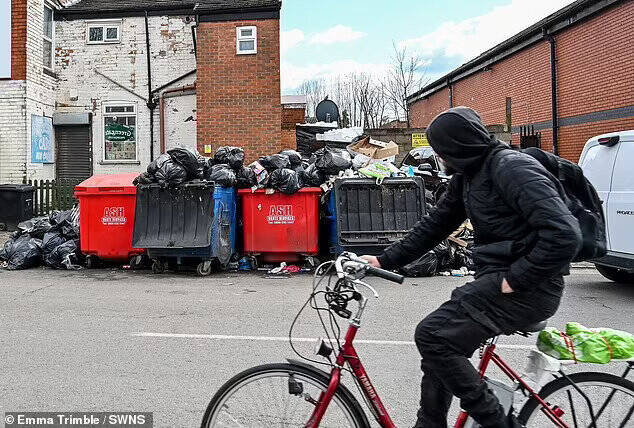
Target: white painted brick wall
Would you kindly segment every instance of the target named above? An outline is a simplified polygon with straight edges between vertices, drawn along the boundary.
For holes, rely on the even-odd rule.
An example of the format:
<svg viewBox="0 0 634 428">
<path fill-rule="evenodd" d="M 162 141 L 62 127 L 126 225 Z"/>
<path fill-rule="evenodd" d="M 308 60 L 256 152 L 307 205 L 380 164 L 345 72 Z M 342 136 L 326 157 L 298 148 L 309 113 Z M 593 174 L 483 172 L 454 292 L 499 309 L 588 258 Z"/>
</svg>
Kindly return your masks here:
<svg viewBox="0 0 634 428">
<path fill-rule="evenodd" d="M 26 88 L 26 82 L 23 80 L 6 80 L 0 82 L 0 183 L 17 183 L 22 181 L 24 168 L 28 161 L 26 157 L 26 148 L 25 143 L 27 138 L 26 127 L 26 102 L 25 98 Z"/>
<path fill-rule="evenodd" d="M 95 173 L 137 172 L 145 169 L 150 160 L 149 110 L 145 102 L 148 90 L 145 26 L 143 17 L 122 18 L 121 33 L 121 42 L 117 44 L 87 44 L 87 24 L 86 20 L 62 21 L 56 23 L 57 54 L 55 71 L 58 75 L 57 112 L 93 112 L 93 168 Z M 152 69 L 152 87 L 156 88 L 194 69 L 196 65 L 191 32 L 191 23 L 186 23 L 184 17 L 149 17 L 151 63 Z M 135 102 L 137 107 L 137 144 L 138 164 L 112 164 L 103 162 L 103 128 L 102 103 L 110 101 Z M 180 142 L 188 146 L 196 147 L 196 121 L 185 121 L 191 116 L 196 117 L 196 96 L 190 96 L 168 99 L 166 111 L 166 127 L 167 145 L 172 146 Z M 154 151 L 155 157 L 160 153 L 160 120 L 158 106 L 154 115 Z M 136 96 L 98 75 L 96 70 L 141 96 Z M 196 79 L 194 74 L 171 87 L 176 87 L 193 83 Z M 77 99 L 71 100 L 71 91 L 76 91 Z"/>
</svg>

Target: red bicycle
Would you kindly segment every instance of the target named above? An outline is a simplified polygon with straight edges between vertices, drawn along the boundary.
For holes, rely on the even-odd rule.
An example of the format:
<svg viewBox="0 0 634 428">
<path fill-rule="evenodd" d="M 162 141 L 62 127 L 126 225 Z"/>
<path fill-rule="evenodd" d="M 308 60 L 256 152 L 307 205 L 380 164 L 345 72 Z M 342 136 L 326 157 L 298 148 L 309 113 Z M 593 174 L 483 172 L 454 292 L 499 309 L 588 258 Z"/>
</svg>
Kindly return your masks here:
<svg viewBox="0 0 634 428">
<path fill-rule="evenodd" d="M 316 271 L 311 295 L 293 321 L 289 335 L 292 349 L 297 353 L 292 341 L 292 330 L 299 316 L 309 303 L 316 310 L 327 337 L 319 340 L 314 352 L 328 362 L 301 357 L 311 362 L 328 366 L 329 373 L 303 361 L 291 360 L 282 364 L 268 364 L 247 369 L 227 381 L 214 396 L 208 406 L 201 427 L 352 427 L 363 428 L 371 426 L 362 406 L 349 389 L 341 383 L 342 374 L 346 371 L 350 373 L 373 416 L 381 427 L 396 427 L 371 381 L 353 345 L 368 299 L 363 292 L 370 292 L 374 297 L 378 297 L 376 289 L 361 280 L 369 274 L 402 284 L 404 278 L 400 275 L 372 267 L 352 253 L 343 253 L 337 260 L 322 264 Z M 482 344 L 479 371 L 507 410 L 515 413 L 521 424 L 531 427 L 633 427 L 634 399 L 634 383 L 626 378 L 632 368 L 631 361 L 622 376 L 596 372 L 578 372 L 567 375 L 561 362 L 536 351 L 531 351 L 527 375 L 520 375 L 496 353 L 497 337 Z M 510 384 L 487 378 L 485 373 L 492 362 L 511 380 Z M 455 428 L 474 428 L 480 426 L 464 412 L 460 412 Z M 342 343 L 337 317 L 351 320 Z M 527 336 L 544 328 L 543 323 L 517 333 Z M 354 315 L 347 306 L 350 302 L 358 303 Z M 514 410 L 520 401 L 524 403 L 518 413 Z M 319 287 L 327 277 L 327 282 L 323 289 Z M 328 313 L 328 319 L 324 320 L 322 313 Z"/>
</svg>

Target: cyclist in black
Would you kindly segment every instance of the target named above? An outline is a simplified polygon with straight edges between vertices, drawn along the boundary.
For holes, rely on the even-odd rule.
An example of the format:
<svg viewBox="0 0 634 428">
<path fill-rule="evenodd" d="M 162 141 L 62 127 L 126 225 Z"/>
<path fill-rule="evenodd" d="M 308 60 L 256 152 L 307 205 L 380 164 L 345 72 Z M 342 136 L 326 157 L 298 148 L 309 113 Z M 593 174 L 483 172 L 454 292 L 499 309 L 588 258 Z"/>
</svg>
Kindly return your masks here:
<svg viewBox="0 0 634 428">
<path fill-rule="evenodd" d="M 569 273 L 569 264 L 581 246 L 581 234 L 578 222 L 565 205 L 565 194 L 558 180 L 531 156 L 512 150 L 489 134 L 477 113 L 467 107 L 456 107 L 439 114 L 428 127 L 426 134 L 429 142 L 443 162 L 448 173 L 453 173 L 448 188 L 435 207 L 414 228 L 407 236 L 387 249 L 379 257 L 363 256 L 372 265 L 386 269 L 395 269 L 416 259 L 434 247 L 469 218 L 474 228 L 474 244 L 473 257 L 476 268 L 475 280 L 453 290 L 450 300 L 422 320 L 416 328 L 415 340 L 422 358 L 421 367 L 424 373 L 421 384 L 422 392 L 416 427 L 446 427 L 448 411 L 452 396 L 459 397 L 461 407 L 483 427 L 514 427 L 517 422 L 506 415 L 494 394 L 488 388 L 468 359 L 484 340 L 504 333 L 508 334 L 551 317 L 558 308 L 564 285 L 563 276 Z"/>
</svg>

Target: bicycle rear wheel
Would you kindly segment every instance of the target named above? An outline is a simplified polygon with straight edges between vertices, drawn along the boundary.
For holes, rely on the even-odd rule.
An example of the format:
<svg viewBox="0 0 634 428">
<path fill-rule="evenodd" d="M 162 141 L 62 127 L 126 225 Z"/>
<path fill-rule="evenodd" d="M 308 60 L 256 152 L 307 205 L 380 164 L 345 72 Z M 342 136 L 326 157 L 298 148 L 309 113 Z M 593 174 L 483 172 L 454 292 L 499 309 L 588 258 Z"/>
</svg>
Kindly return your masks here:
<svg viewBox="0 0 634 428">
<path fill-rule="evenodd" d="M 208 406 L 203 419 L 202 428 L 215 427 L 304 427 L 310 418 L 321 393 L 327 390 L 329 379 L 324 374 L 306 367 L 290 364 L 268 364 L 247 369 L 226 382 L 214 396 Z M 340 387 L 333 398 L 324 417 L 319 426 L 338 428 L 348 427 L 361 428 L 369 427 L 369 423 L 358 402 L 347 389 Z"/>
<path fill-rule="evenodd" d="M 634 426 L 634 383 L 624 378 L 612 374 L 596 372 L 582 372 L 568 375 L 574 383 L 588 398 L 597 422 L 597 427 L 606 428 L 618 427 L 619 428 Z M 592 418 L 590 408 L 586 400 L 579 391 L 564 378 L 560 377 L 544 386 L 539 393 L 540 397 L 552 407 L 557 406 L 563 413 L 562 420 L 571 427 L 592 427 Z M 544 413 L 536 399 L 532 398 L 525 403 L 517 419 L 528 428 L 546 427 L 554 425 Z"/>
</svg>

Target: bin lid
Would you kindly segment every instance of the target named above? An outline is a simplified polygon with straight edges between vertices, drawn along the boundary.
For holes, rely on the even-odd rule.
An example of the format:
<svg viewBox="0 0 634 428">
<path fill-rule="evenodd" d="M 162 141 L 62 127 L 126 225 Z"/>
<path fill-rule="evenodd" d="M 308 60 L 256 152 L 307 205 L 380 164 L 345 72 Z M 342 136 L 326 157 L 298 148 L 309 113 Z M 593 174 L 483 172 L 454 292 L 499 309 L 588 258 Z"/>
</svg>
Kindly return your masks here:
<svg viewBox="0 0 634 428">
<path fill-rule="evenodd" d="M 33 191 L 35 188 L 34 186 L 27 184 L 0 184 L 0 191 L 5 192 L 11 192 L 24 193 Z"/>
<path fill-rule="evenodd" d="M 133 183 L 133 180 L 139 175 L 136 173 L 128 173 L 126 174 L 112 174 L 94 175 L 81 183 L 75 187 L 76 194 L 101 194 L 105 193 L 128 194 L 136 194 L 136 187 Z"/>
<path fill-rule="evenodd" d="M 307 188 L 302 188 L 297 192 L 295 193 L 322 193 L 322 189 L 319 187 L 305 187 Z M 240 194 L 244 194 L 257 193 L 261 194 L 266 193 L 267 189 L 259 189 L 254 192 L 250 189 L 241 189 L 237 191 Z M 275 193 L 282 193 L 280 192 L 276 190 Z"/>
</svg>

